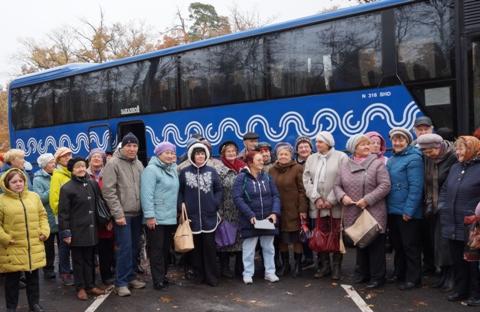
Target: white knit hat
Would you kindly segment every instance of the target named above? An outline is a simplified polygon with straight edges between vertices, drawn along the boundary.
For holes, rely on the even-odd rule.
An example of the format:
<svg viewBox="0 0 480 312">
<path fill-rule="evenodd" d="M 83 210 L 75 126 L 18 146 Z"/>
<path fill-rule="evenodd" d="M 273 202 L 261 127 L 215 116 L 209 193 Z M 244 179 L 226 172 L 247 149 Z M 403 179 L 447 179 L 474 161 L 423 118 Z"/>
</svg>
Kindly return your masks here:
<svg viewBox="0 0 480 312">
<path fill-rule="evenodd" d="M 316 139 L 317 141 L 321 141 L 325 143 L 331 147 L 334 147 L 335 145 L 335 141 L 332 134 L 330 132 L 326 131 L 321 131 L 317 134 Z"/>
<path fill-rule="evenodd" d="M 43 169 L 51 160 L 55 160 L 54 155 L 50 153 L 46 153 L 41 155 L 37 158 L 37 162 L 39 166 L 39 167 Z"/>
</svg>

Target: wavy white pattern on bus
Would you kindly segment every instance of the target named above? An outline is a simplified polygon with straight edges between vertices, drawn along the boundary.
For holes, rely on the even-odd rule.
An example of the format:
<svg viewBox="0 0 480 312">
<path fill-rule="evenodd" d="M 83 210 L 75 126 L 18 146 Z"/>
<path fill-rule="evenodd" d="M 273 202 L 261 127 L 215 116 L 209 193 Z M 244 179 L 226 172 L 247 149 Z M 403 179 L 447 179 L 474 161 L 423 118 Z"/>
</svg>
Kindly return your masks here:
<svg viewBox="0 0 480 312">
<path fill-rule="evenodd" d="M 354 113 L 352 109 L 341 117 L 336 111 L 330 108 L 324 108 L 320 110 L 313 116 L 311 124 L 307 125 L 303 116 L 299 113 L 294 111 L 286 112 L 280 119 L 277 125 L 274 129 L 265 116 L 258 114 L 251 116 L 247 121 L 243 132 L 238 121 L 230 117 L 221 120 L 216 128 L 211 122 L 204 127 L 200 121 L 192 121 L 187 124 L 182 132 L 175 124 L 171 123 L 166 124 L 161 131 L 161 139 L 157 137 L 154 129 L 148 125 L 145 130 L 154 146 L 165 140 L 168 140 L 180 147 L 186 147 L 190 133 L 199 133 L 215 146 L 222 142 L 224 133 L 230 129 L 240 140 L 247 131 L 259 131 L 258 127 L 262 128 L 265 138 L 269 141 L 278 142 L 286 138 L 291 124 L 298 134 L 313 137 L 320 131 L 334 131 L 338 130 L 344 135 L 348 137 L 358 133 L 364 133 L 368 128 L 370 121 L 377 117 L 385 121 L 390 128 L 403 126 L 409 130 L 413 125 L 416 116 L 420 111 L 413 100 L 406 107 L 400 120 L 396 121 L 393 111 L 386 105 L 382 103 L 375 103 L 370 105 L 362 112 L 362 116 L 354 122 Z M 88 151 L 88 140 L 90 134 L 90 142 L 106 151 L 109 140 L 109 133 L 107 129 L 102 135 L 102 139 L 96 132 L 86 133 L 78 133 L 74 144 L 69 136 L 64 134 L 58 139 L 58 144 L 53 136 L 48 136 L 45 141 L 29 138 L 26 145 L 22 139 L 16 140 L 16 147 L 24 150 L 27 156 L 37 153 L 45 153 L 51 145 L 55 149 L 62 146 L 70 147 L 75 155 L 84 147 Z M 113 146 L 117 144 L 116 137 Z"/>
</svg>

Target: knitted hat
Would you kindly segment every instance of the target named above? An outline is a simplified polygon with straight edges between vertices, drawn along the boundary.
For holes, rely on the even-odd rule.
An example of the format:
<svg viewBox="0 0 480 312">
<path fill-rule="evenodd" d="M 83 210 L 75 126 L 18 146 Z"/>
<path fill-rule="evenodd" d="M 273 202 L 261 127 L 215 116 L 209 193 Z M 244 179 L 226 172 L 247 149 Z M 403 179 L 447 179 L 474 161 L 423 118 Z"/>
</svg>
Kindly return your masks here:
<svg viewBox="0 0 480 312">
<path fill-rule="evenodd" d="M 62 147 L 58 148 L 54 155 L 55 161 L 58 162 L 58 159 L 63 156 L 69 153 L 72 153 L 72 150 L 69 148 L 65 147 Z"/>
<path fill-rule="evenodd" d="M 80 157 L 74 157 L 68 161 L 67 166 L 68 171 L 72 172 L 73 170 L 73 168 L 77 162 L 81 162 L 82 161 L 86 163 L 86 160 L 84 158 Z"/>
<path fill-rule="evenodd" d="M 288 150 L 291 154 L 293 157 L 293 148 L 291 144 L 287 142 L 280 142 L 276 144 L 275 149 L 275 154 L 278 155 L 279 151 L 284 149 Z"/>
<path fill-rule="evenodd" d="M 346 149 L 352 154 L 356 153 L 355 152 L 355 150 L 359 143 L 365 140 L 367 141 L 371 141 L 370 140 L 366 135 L 362 134 L 357 134 L 349 138 L 346 144 Z"/>
<path fill-rule="evenodd" d="M 417 142 L 418 145 L 420 149 L 439 148 L 440 148 L 442 141 L 443 143 L 443 139 L 440 135 L 432 133 L 428 133 L 430 134 L 425 134 L 418 137 Z"/>
<path fill-rule="evenodd" d="M 295 144 L 295 151 L 298 151 L 298 147 L 301 143 L 305 143 L 304 142 L 309 144 L 311 149 L 313 149 L 313 147 L 312 142 L 310 138 L 306 136 L 300 136 L 296 139 Z"/>
<path fill-rule="evenodd" d="M 407 142 L 407 144 L 411 144 L 413 140 L 413 137 L 411 133 L 405 128 L 399 127 L 395 127 L 390 130 L 389 135 L 390 139 L 391 139 L 396 135 L 400 135 L 406 138 Z"/>
<path fill-rule="evenodd" d="M 317 141 L 321 141 L 325 143 L 331 147 L 334 147 L 335 145 L 335 141 L 332 134 L 330 132 L 326 131 L 321 131 L 317 134 L 316 139 Z"/>
<path fill-rule="evenodd" d="M 37 158 L 37 162 L 40 168 L 45 168 L 48 163 L 52 160 L 55 160 L 55 158 L 53 154 L 49 153 L 46 153 L 41 155 Z"/>
<path fill-rule="evenodd" d="M 159 156 L 161 154 L 166 151 L 171 151 L 175 153 L 176 151 L 176 146 L 173 144 L 167 141 L 164 141 L 157 145 L 154 150 L 155 155 Z"/>
<path fill-rule="evenodd" d="M 122 147 L 124 147 L 128 144 L 132 143 L 133 144 L 139 144 L 139 140 L 138 139 L 133 133 L 129 132 L 123 138 L 121 144 L 122 142 Z"/>
<path fill-rule="evenodd" d="M 87 160 L 90 161 L 93 155 L 96 154 L 100 154 L 105 162 L 106 158 L 106 154 L 104 150 L 100 148 L 95 148 L 93 149 L 92 149 L 87 157 Z"/>
</svg>

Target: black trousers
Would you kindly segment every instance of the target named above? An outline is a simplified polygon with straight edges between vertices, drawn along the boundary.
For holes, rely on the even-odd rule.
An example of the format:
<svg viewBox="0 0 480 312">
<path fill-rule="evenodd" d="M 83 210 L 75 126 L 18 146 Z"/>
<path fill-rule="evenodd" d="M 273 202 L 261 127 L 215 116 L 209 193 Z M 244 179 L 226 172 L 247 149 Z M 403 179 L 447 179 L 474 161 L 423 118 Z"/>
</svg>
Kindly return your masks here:
<svg viewBox="0 0 480 312">
<path fill-rule="evenodd" d="M 386 263 L 385 248 L 386 234 L 380 234 L 371 244 L 364 248 L 356 248 L 357 256 L 357 263 L 359 266 L 359 273 L 362 278 L 368 278 L 372 281 L 376 281 L 382 283 L 384 282 L 386 271 Z"/>
<path fill-rule="evenodd" d="M 95 246 L 81 247 L 71 246 L 72 259 L 73 265 L 73 270 L 75 285 L 77 289 L 90 289 L 95 287 L 94 277 L 95 263 L 94 265 Z"/>
<path fill-rule="evenodd" d="M 102 281 L 105 281 L 114 278 L 114 273 L 113 269 L 115 265 L 114 252 L 114 238 L 99 238 L 99 241 L 97 247 L 98 256 L 100 273 Z"/>
<path fill-rule="evenodd" d="M 154 285 L 163 283 L 166 277 L 168 265 L 169 265 L 172 234 L 176 230 L 176 225 L 156 225 L 155 229 L 151 230 L 146 227 L 145 228 L 147 243 L 147 250 L 150 261 L 150 266 L 153 283 Z"/>
<path fill-rule="evenodd" d="M 58 233 L 51 233 L 48 239 L 44 242 L 46 257 L 46 265 L 43 269 L 44 272 L 54 272 L 55 251 L 55 238 L 57 241 L 57 245 L 58 243 Z"/>
<path fill-rule="evenodd" d="M 463 259 L 465 243 L 463 241 L 449 240 L 450 251 L 452 258 L 455 277 L 455 291 L 459 294 L 463 296 L 467 296 L 468 295 L 473 298 L 480 299 L 479 276 L 479 270 L 477 261 L 473 262 L 468 262 Z"/>
<path fill-rule="evenodd" d="M 5 277 L 5 297 L 6 305 L 7 309 L 16 309 L 18 304 L 19 296 L 19 282 L 21 274 L 24 273 L 26 278 L 26 290 L 28 303 L 30 308 L 34 305 L 39 303 L 39 275 L 38 270 L 35 270 L 31 272 L 16 272 L 4 273 Z"/>
<path fill-rule="evenodd" d="M 422 239 L 421 244 L 422 244 L 423 264 L 423 269 L 428 271 L 435 272 L 436 268 L 435 269 L 434 246 L 435 224 L 435 220 L 434 216 L 430 216 L 432 217 L 421 219 L 421 235 Z"/>
<path fill-rule="evenodd" d="M 204 282 L 208 284 L 213 286 L 218 284 L 218 272 L 216 262 L 216 254 L 215 233 L 202 233 L 198 234 L 193 234 L 195 248 L 192 252 L 192 263 L 195 273 L 195 277 L 198 282 Z"/>
<path fill-rule="evenodd" d="M 404 221 L 402 216 L 390 214 L 388 218 L 392 243 L 395 253 L 394 259 L 395 267 L 395 272 L 400 281 L 411 282 L 416 284 L 421 282 L 422 263 L 421 262 L 421 220 L 417 219 L 411 219 L 408 221 Z"/>
</svg>

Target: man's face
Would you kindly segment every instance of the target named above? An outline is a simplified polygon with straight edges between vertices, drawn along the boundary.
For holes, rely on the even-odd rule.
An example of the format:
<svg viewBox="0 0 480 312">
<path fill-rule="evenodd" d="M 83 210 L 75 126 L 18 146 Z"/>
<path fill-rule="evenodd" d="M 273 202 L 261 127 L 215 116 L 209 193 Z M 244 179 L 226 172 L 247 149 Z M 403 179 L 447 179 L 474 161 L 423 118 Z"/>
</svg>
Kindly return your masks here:
<svg viewBox="0 0 480 312">
<path fill-rule="evenodd" d="M 258 143 L 258 139 L 246 139 L 245 141 L 244 139 L 244 144 L 247 151 L 251 151 L 255 150 L 255 148 Z"/>
<path fill-rule="evenodd" d="M 122 147 L 122 149 L 123 155 L 129 159 L 135 159 L 137 155 L 138 151 L 138 144 L 133 143 L 129 143 Z"/>
<path fill-rule="evenodd" d="M 419 125 L 413 129 L 415 133 L 417 138 L 421 136 L 421 135 L 428 134 L 433 132 L 433 128 L 432 126 L 424 125 Z"/>
</svg>

